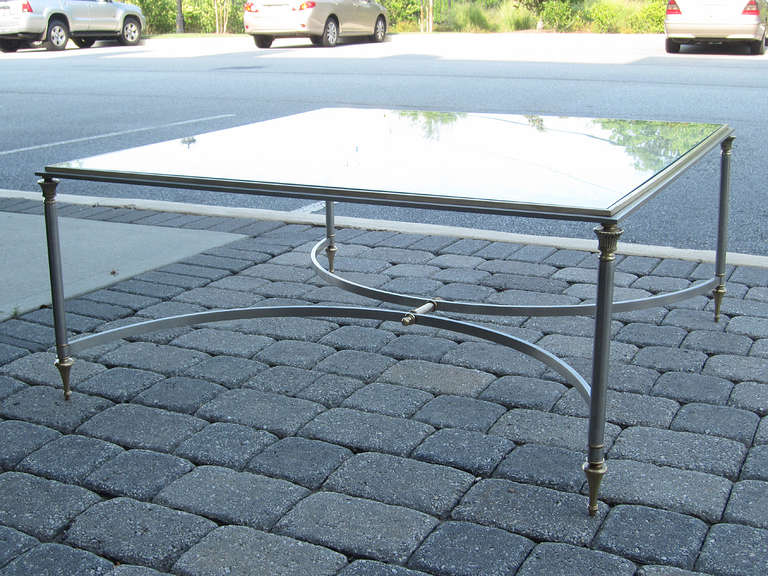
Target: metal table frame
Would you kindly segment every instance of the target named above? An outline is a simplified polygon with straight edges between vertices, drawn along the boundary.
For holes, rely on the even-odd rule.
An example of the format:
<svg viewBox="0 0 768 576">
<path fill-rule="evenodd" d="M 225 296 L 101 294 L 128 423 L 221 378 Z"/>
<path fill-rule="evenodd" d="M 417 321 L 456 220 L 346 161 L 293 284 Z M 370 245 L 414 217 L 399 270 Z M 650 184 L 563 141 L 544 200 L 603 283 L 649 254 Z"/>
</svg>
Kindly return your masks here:
<svg viewBox="0 0 768 576">
<path fill-rule="evenodd" d="M 406 325 L 418 324 L 467 334 L 509 347 L 543 362 L 577 388 L 590 407 L 587 460 L 583 466 L 589 485 L 589 515 L 597 514 L 599 486 L 606 471 L 604 438 L 612 313 L 661 306 L 711 291 L 715 304 L 715 320 L 719 321 L 721 304 L 725 291 L 725 280 L 732 130 L 723 125 L 703 143 L 646 183 L 639 199 L 628 201 L 603 215 L 533 211 L 520 204 L 508 209 L 496 203 L 468 202 L 459 203 L 437 202 L 433 199 L 360 190 L 291 186 L 268 183 L 186 178 L 142 174 L 93 172 L 50 166 L 38 173 L 43 194 L 57 359 L 55 363 L 60 373 L 66 399 L 70 399 L 70 372 L 75 354 L 87 348 L 122 338 L 152 331 L 226 320 L 283 316 L 349 317 L 399 321 Z M 245 194 L 272 195 L 321 199 L 326 202 L 326 237 L 314 246 L 310 255 L 312 265 L 325 281 L 354 293 L 408 307 L 412 311 L 344 306 L 299 306 L 257 307 L 209 311 L 146 321 L 68 340 L 66 325 L 56 194 L 59 178 L 194 189 Z M 334 201 L 341 201 L 576 220 L 596 221 L 599 258 L 596 304 L 536 306 L 504 305 L 438 300 L 390 292 L 365 286 L 345 279 L 334 272 L 334 259 L 337 249 L 335 238 Z M 619 226 L 620 220 L 644 203 L 709 151 L 719 145 L 721 149 L 719 197 L 715 273 L 713 278 L 695 283 L 686 289 L 636 300 L 613 301 L 615 259 L 618 241 L 623 231 Z M 472 323 L 435 315 L 435 311 L 489 315 L 530 316 L 595 315 L 595 326 L 591 385 L 569 365 L 541 347 L 496 330 Z M 318 258 L 323 250 L 328 257 L 327 269 Z"/>
</svg>

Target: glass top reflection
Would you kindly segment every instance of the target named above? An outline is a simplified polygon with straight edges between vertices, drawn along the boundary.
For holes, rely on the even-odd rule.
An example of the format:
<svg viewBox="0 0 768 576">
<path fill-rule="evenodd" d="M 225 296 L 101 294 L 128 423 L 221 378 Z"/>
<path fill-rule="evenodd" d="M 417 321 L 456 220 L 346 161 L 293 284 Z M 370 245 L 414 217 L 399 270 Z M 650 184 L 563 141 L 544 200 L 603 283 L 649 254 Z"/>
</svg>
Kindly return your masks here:
<svg viewBox="0 0 768 576">
<path fill-rule="evenodd" d="M 478 201 L 487 206 L 525 206 L 527 210 L 604 212 L 613 209 L 649 181 L 715 134 L 722 126 L 710 124 L 471 113 L 331 108 L 106 154 L 46 167 L 51 173 L 91 175 L 148 175 L 174 178 L 271 183 L 313 188 L 377 191 L 388 194 L 445 199 Z"/>
</svg>

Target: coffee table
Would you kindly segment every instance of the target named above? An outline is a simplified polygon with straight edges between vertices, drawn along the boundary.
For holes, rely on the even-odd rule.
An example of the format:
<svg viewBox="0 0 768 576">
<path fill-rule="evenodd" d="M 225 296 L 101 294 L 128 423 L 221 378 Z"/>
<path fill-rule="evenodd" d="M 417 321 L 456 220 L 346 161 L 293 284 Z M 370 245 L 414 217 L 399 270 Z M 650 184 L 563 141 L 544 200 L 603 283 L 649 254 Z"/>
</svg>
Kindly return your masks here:
<svg viewBox="0 0 768 576">
<path fill-rule="evenodd" d="M 47 166 L 38 173 L 43 194 L 58 367 L 67 399 L 70 395 L 69 376 L 74 354 L 89 347 L 149 331 L 225 320 L 279 316 L 357 317 L 399 321 L 457 331 L 503 345 L 540 360 L 579 390 L 590 408 L 585 469 L 589 487 L 589 514 L 597 513 L 599 486 L 606 469 L 604 438 L 611 313 L 660 306 L 712 291 L 718 320 L 724 293 L 732 131 L 727 125 L 650 121 L 399 110 L 329 108 Z M 70 340 L 66 331 L 63 279 L 55 197 L 60 178 L 130 185 L 169 187 L 238 194 L 308 198 L 326 202 L 326 237 L 311 250 L 310 262 L 324 280 L 358 294 L 407 307 L 403 310 L 342 306 L 284 306 L 207 311 L 142 322 Z M 336 251 L 334 201 L 577 221 L 596 222 L 598 262 L 596 302 L 574 305 L 516 305 L 447 301 L 380 290 L 347 280 L 333 270 Z M 629 301 L 613 302 L 615 258 L 621 230 L 619 223 L 664 189 L 671 182 L 717 146 L 721 147 L 716 254 L 713 277 L 677 291 Z M 594 315 L 595 323 L 591 384 L 565 362 L 540 347 L 497 330 L 435 312 L 515 316 Z"/>
</svg>

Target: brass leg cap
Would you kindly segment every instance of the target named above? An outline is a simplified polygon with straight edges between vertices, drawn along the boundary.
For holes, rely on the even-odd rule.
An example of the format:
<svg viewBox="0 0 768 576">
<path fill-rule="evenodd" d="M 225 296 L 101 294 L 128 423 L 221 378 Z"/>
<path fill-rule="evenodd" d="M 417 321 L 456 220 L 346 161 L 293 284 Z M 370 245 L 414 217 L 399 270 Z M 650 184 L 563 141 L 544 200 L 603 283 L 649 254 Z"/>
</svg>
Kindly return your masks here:
<svg viewBox="0 0 768 576">
<path fill-rule="evenodd" d="M 584 462 L 583 469 L 587 478 L 589 490 L 589 515 L 594 517 L 597 513 L 599 504 L 598 498 L 600 485 L 607 468 L 604 461 L 594 463 Z"/>
</svg>

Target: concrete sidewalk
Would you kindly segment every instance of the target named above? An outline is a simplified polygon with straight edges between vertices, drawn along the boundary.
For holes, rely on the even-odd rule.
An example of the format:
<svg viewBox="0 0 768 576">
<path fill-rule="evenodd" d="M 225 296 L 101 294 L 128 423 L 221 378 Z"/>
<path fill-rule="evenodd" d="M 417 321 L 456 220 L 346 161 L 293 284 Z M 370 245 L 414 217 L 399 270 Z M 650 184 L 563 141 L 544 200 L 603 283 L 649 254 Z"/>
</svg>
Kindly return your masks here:
<svg viewBox="0 0 768 576">
<path fill-rule="evenodd" d="M 75 359 L 72 402 L 64 403 L 54 361 L 50 309 L 31 310 L 0 324 L 0 575 L 373 575 L 415 576 L 496 575 L 765 575 L 768 566 L 768 268 L 731 266 L 722 322 L 714 324 L 711 301 L 701 296 L 671 307 L 616 314 L 606 437 L 609 460 L 597 517 L 587 517 L 583 471 L 587 408 L 577 393 L 544 366 L 513 351 L 452 332 L 371 320 L 306 318 L 242 320 L 158 332 L 88 350 Z M 325 232 L 320 226 L 116 208 L 61 205 L 62 216 L 120 239 L 136 232 L 169 239 L 190 230 L 199 240 L 215 232 L 227 235 L 138 274 L 68 300 L 69 331 L 79 334 L 173 314 L 239 306 L 313 303 L 376 306 L 380 303 L 325 285 L 308 266 L 308 249 Z M 349 278 L 388 290 L 449 299 L 501 302 L 577 303 L 594 297 L 597 259 L 589 251 L 458 237 L 341 228 L 337 269 Z M 589 374 L 592 320 L 584 317 L 532 318 L 472 318 L 540 345 Z M 712 274 L 712 263 L 634 255 L 618 257 L 616 297 L 636 297 L 682 287 Z M 2 199 L 0 216 L 10 223 L 41 210 L 39 201 Z"/>
</svg>

